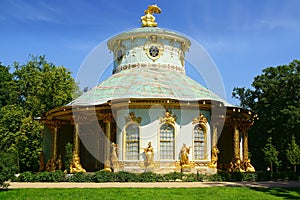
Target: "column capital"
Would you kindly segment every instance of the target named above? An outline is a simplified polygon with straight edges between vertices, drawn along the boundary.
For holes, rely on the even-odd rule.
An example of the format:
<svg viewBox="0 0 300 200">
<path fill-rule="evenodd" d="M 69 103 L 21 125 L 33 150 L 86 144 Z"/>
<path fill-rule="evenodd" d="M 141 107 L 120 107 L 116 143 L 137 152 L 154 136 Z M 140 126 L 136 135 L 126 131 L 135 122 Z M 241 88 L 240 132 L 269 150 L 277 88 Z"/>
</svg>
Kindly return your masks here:
<svg viewBox="0 0 300 200">
<path fill-rule="evenodd" d="M 76 124 L 80 124 L 87 121 L 87 116 L 83 115 L 75 114 L 74 113 L 70 120 L 73 125 L 76 123 Z"/>
<path fill-rule="evenodd" d="M 57 128 L 59 128 L 67 123 L 63 122 L 65 121 L 57 120 L 45 120 L 47 121 L 43 121 L 42 123 L 52 129 Z"/>
<path fill-rule="evenodd" d="M 253 121 L 251 120 L 247 120 L 244 118 L 230 118 L 226 121 L 228 121 L 227 125 L 232 126 L 230 127 L 236 128 L 240 131 L 242 132 L 246 131 L 253 125 Z"/>
<path fill-rule="evenodd" d="M 106 113 L 98 113 L 97 116 L 98 114 L 98 119 L 104 121 L 106 123 L 113 122 L 114 121 L 113 114 L 110 112 Z"/>
</svg>

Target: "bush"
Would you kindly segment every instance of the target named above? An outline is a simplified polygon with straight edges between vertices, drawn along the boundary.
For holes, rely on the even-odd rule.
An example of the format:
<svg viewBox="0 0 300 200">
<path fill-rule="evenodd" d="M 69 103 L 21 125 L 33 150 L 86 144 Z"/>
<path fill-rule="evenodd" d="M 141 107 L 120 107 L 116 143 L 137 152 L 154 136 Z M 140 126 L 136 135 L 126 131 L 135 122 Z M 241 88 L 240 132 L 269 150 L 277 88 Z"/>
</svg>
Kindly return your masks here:
<svg viewBox="0 0 300 200">
<path fill-rule="evenodd" d="M 23 182 L 33 182 L 37 181 L 36 178 L 36 177 L 32 172 L 28 171 L 26 172 L 24 172 L 20 174 L 16 180 L 16 181 Z"/>
<path fill-rule="evenodd" d="M 159 180 L 163 180 L 161 176 L 158 174 L 156 174 L 152 172 L 146 172 L 139 175 L 139 182 L 157 182 Z"/>
<path fill-rule="evenodd" d="M 58 170 L 57 171 L 51 172 L 40 172 L 36 174 L 34 180 L 38 182 L 61 182 L 65 181 L 65 175 L 62 171 Z"/>
<path fill-rule="evenodd" d="M 92 182 L 93 180 L 93 175 L 86 173 L 80 172 L 78 173 L 77 173 L 70 175 L 67 179 L 68 182 Z"/>
<path fill-rule="evenodd" d="M 187 182 L 193 182 L 198 181 L 198 180 L 197 176 L 198 178 L 197 174 L 186 174 L 182 176 L 182 181 Z"/>
<path fill-rule="evenodd" d="M 70 172 L 70 167 L 72 163 L 73 149 L 73 145 L 71 143 L 67 143 L 65 147 L 65 170 L 68 172 Z"/>
<path fill-rule="evenodd" d="M 139 176 L 140 175 L 124 171 L 119 171 L 121 172 L 117 172 L 116 175 L 116 181 L 121 182 L 138 182 L 140 181 Z"/>
<path fill-rule="evenodd" d="M 17 160 L 18 158 L 16 154 L 15 153 L 11 153 L 1 152 L 0 155 L 0 188 L 5 188 L 9 186 L 3 182 L 8 181 L 8 180 L 14 178 L 14 174 L 16 174 L 18 170 L 18 164 Z"/>
<path fill-rule="evenodd" d="M 99 183 L 100 182 L 115 182 L 116 180 L 116 174 L 114 173 L 103 171 L 99 171 L 97 172 L 92 176 L 91 177 L 91 181 Z"/>
<path fill-rule="evenodd" d="M 277 174 L 273 174 L 272 178 L 278 180 L 278 179 L 286 181 L 287 180 L 293 180 L 298 181 L 299 177 L 298 176 L 295 172 L 291 171 L 284 171 L 282 172 L 281 172 Z"/>
<path fill-rule="evenodd" d="M 247 173 L 243 173 L 242 181 L 257 181 L 257 173 L 253 172 L 245 172 Z"/>
<path fill-rule="evenodd" d="M 224 179 L 229 177 L 227 177 L 228 175 L 221 173 L 223 174 L 216 173 L 218 174 L 214 174 L 207 177 L 207 180 L 210 181 L 226 181 L 226 179 Z"/>
<path fill-rule="evenodd" d="M 170 172 L 172 173 L 164 174 L 163 177 L 165 181 L 174 181 L 180 179 L 181 181 L 182 177 L 182 173 L 174 172 Z"/>
<path fill-rule="evenodd" d="M 272 172 L 260 171 L 258 172 L 256 172 L 257 177 L 256 181 L 270 181 L 272 176 Z"/>
</svg>

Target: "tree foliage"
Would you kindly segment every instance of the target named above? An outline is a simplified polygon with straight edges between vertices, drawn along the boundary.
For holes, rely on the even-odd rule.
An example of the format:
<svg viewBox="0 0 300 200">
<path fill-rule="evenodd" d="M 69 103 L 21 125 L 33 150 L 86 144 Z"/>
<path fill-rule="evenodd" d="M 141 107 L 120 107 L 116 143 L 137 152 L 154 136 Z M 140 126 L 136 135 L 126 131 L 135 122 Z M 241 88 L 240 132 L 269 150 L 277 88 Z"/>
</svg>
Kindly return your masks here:
<svg viewBox="0 0 300 200">
<path fill-rule="evenodd" d="M 275 147 L 275 146 L 272 145 L 272 137 L 269 137 L 266 144 L 262 149 L 262 150 L 264 154 L 264 159 L 267 165 L 270 166 L 271 171 L 273 171 L 273 166 L 278 167 L 280 163 L 278 159 L 278 152 Z"/>
<path fill-rule="evenodd" d="M 258 113 L 259 119 L 252 128 L 249 133 L 249 148 L 253 155 L 252 160 L 258 168 L 264 168 L 263 163 L 263 158 L 260 157 L 262 149 L 265 145 L 269 137 L 273 137 L 273 144 L 279 152 L 279 160 L 283 163 L 283 167 L 287 167 L 288 163 L 285 153 L 285 149 L 288 147 L 289 141 L 288 139 L 294 134 L 297 142 L 300 138 L 300 61 L 295 60 L 289 64 L 275 67 L 268 67 L 264 69 L 262 74 L 255 77 L 252 83 L 253 88 L 249 89 L 243 88 L 234 88 L 232 96 L 240 100 L 240 106 L 250 109 Z"/>
<path fill-rule="evenodd" d="M 287 147 L 286 154 L 287 158 L 290 163 L 290 164 L 294 166 L 294 172 L 296 172 L 296 166 L 299 165 L 300 165 L 300 149 L 297 143 L 296 143 L 294 135 L 292 135 L 292 137 L 291 141 L 288 145 L 288 149 Z"/>
<path fill-rule="evenodd" d="M 18 171 L 17 156 L 16 152 L 10 151 L 12 152 L 0 152 L 0 188 L 3 187 L 9 186 L 4 183 L 4 182 L 14 177 L 14 174 Z"/>
<path fill-rule="evenodd" d="M 28 170 L 37 171 L 39 158 L 38 153 L 42 147 L 42 135 L 43 125 L 37 119 L 45 112 L 56 107 L 64 105 L 68 103 L 80 94 L 78 87 L 71 75 L 71 72 L 63 66 L 56 66 L 46 60 L 44 56 L 35 57 L 33 55 L 26 64 L 22 65 L 18 63 L 14 63 L 14 67 L 11 73 L 10 68 L 0 65 L 0 77 L 3 77 L 0 86 L 0 92 L 1 96 L 0 101 L 0 151 L 8 152 L 9 150 L 17 151 L 19 159 L 20 169 L 22 171 Z"/>
</svg>

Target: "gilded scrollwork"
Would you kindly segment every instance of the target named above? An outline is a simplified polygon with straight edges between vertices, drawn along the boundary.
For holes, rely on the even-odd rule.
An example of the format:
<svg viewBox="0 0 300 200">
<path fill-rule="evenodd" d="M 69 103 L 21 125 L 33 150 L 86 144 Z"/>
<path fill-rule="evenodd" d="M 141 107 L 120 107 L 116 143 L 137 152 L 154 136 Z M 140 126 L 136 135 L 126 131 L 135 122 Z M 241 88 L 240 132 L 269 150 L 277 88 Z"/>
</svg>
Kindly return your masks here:
<svg viewBox="0 0 300 200">
<path fill-rule="evenodd" d="M 80 158 L 78 154 L 75 152 L 73 152 L 73 157 L 72 164 L 70 166 L 70 173 L 86 172 L 86 171 L 82 166 L 80 162 Z"/>
<path fill-rule="evenodd" d="M 57 128 L 59 128 L 65 125 L 66 123 L 64 121 L 58 120 L 46 120 L 41 122 L 47 126 L 52 129 Z"/>
<path fill-rule="evenodd" d="M 127 123 L 131 122 L 135 122 L 139 124 L 140 124 L 142 119 L 141 117 L 136 117 L 134 112 L 130 112 L 129 115 L 130 116 L 125 117 L 126 124 Z"/>
<path fill-rule="evenodd" d="M 210 167 L 215 168 L 217 167 L 218 155 L 219 152 L 220 154 L 219 148 L 218 150 L 217 146 L 213 146 L 212 151 Z"/>
<path fill-rule="evenodd" d="M 199 117 L 197 118 L 193 118 L 193 124 L 200 123 L 202 123 L 206 124 L 208 121 L 206 117 L 205 117 L 203 113 L 200 113 Z"/>
<path fill-rule="evenodd" d="M 98 113 L 98 119 L 104 121 L 105 123 L 112 122 L 114 121 L 113 114 L 110 112 L 106 113 Z"/>
<path fill-rule="evenodd" d="M 167 111 L 168 112 L 166 112 L 164 117 L 160 117 L 160 123 L 164 123 L 175 124 L 176 120 L 176 117 L 174 116 L 175 115 L 171 116 L 171 113 Z"/>
</svg>

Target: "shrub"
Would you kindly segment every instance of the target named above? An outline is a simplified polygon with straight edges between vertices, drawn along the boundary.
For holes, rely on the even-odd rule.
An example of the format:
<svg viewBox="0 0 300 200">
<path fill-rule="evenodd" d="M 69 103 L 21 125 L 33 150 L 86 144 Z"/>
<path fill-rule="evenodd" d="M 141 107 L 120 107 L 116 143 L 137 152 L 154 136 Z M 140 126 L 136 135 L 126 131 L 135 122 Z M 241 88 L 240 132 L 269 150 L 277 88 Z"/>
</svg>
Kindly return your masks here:
<svg viewBox="0 0 300 200">
<path fill-rule="evenodd" d="M 165 181 L 174 181 L 180 179 L 181 181 L 182 177 L 182 173 L 174 172 L 170 172 L 172 173 L 164 174 L 163 176 Z"/>
<path fill-rule="evenodd" d="M 245 172 L 247 173 L 243 173 L 242 181 L 257 181 L 257 173 L 253 172 Z"/>
<path fill-rule="evenodd" d="M 224 176 L 226 175 L 222 174 L 216 173 L 218 174 L 214 174 L 207 177 L 207 180 L 210 181 L 225 181 L 225 177 L 228 175 Z"/>
<path fill-rule="evenodd" d="M 11 153 L 1 152 L 0 155 L 0 189 L 1 187 L 5 188 L 9 186 L 8 185 L 8 184 L 3 183 L 14 177 L 14 173 L 15 175 L 18 170 L 18 167 L 17 156 L 15 153 Z"/>
<path fill-rule="evenodd" d="M 182 176 L 182 181 L 187 182 L 193 182 L 197 181 L 197 174 L 186 174 Z"/>
<path fill-rule="evenodd" d="M 93 175 L 86 173 L 81 172 L 73 174 L 72 175 L 68 177 L 67 181 L 72 182 L 92 182 L 93 180 Z"/>
<path fill-rule="evenodd" d="M 34 181 L 43 182 L 60 182 L 65 181 L 65 175 L 62 171 L 58 170 L 57 171 L 51 172 L 40 172 L 36 174 L 34 179 L 36 180 Z"/>
<path fill-rule="evenodd" d="M 70 167 L 72 162 L 73 147 L 71 143 L 67 143 L 65 147 L 65 169 L 68 173 L 70 171 Z"/>
<path fill-rule="evenodd" d="M 270 181 L 272 176 L 272 172 L 260 171 L 258 172 L 256 172 L 257 178 L 256 180 L 259 181 Z"/>
<path fill-rule="evenodd" d="M 146 172 L 139 175 L 139 182 L 157 182 L 159 179 L 159 174 L 156 174 L 152 172 Z"/>
<path fill-rule="evenodd" d="M 116 175 L 116 181 L 121 182 L 138 182 L 140 181 L 139 176 L 140 175 L 124 171 L 119 171 L 121 172 L 117 172 Z"/>
<path fill-rule="evenodd" d="M 36 177 L 32 172 L 28 171 L 21 173 L 16 180 L 16 181 L 23 182 L 34 182 L 36 181 Z"/>
<path fill-rule="evenodd" d="M 92 177 L 91 175 L 91 181 L 96 182 L 115 182 L 116 180 L 116 174 L 111 172 L 101 171 L 96 172 Z"/>
</svg>

